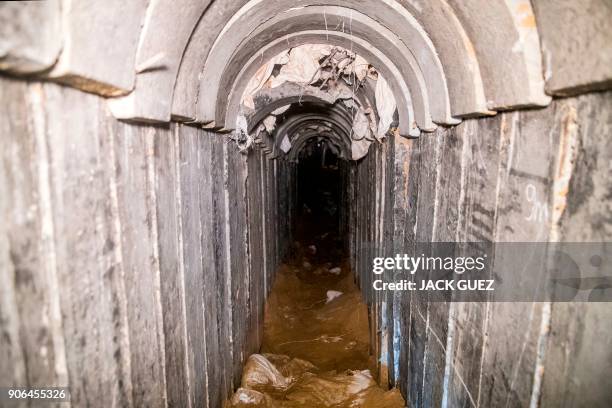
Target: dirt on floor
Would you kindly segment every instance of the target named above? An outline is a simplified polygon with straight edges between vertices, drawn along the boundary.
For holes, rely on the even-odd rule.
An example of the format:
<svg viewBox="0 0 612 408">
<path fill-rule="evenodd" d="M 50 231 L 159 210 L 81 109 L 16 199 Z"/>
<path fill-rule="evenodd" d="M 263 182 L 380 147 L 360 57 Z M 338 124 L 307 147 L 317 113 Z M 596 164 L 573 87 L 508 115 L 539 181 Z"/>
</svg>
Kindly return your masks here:
<svg viewBox="0 0 612 408">
<path fill-rule="evenodd" d="M 377 383 L 374 374 L 375 362 L 370 355 L 370 341 L 367 306 L 362 302 L 360 293 L 341 250 L 340 241 L 329 233 L 315 235 L 294 244 L 292 257 L 279 268 L 273 288 L 266 304 L 263 342 L 261 353 L 250 356 L 244 368 L 241 386 L 225 405 L 229 408 L 248 407 L 284 408 L 351 407 L 394 408 L 406 407 L 399 390 L 384 390 Z"/>
</svg>

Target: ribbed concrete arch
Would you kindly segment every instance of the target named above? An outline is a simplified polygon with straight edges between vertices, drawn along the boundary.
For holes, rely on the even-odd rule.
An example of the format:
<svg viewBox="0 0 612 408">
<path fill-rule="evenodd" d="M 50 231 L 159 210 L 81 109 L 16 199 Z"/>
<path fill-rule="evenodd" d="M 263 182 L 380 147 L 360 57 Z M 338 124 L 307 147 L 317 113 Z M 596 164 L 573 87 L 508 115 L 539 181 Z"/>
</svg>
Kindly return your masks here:
<svg viewBox="0 0 612 408">
<path fill-rule="evenodd" d="M 314 29 L 324 30 L 327 23 L 338 26 L 351 24 L 350 38 L 358 38 L 372 50 L 380 50 L 381 55 L 393 55 L 393 62 L 402 76 L 402 81 L 407 84 L 413 103 L 416 124 L 423 130 L 428 131 L 435 129 L 434 121 L 450 124 L 455 122 L 447 114 L 443 107 L 449 104 L 445 97 L 446 93 L 444 89 L 439 89 L 442 95 L 433 92 L 438 85 L 429 86 L 426 82 L 421 69 L 411 53 L 393 33 L 366 16 L 357 12 L 340 8 L 327 8 L 331 14 L 324 14 L 317 7 L 308 7 L 303 10 L 288 11 L 289 17 L 284 14 L 278 16 L 262 26 L 250 36 L 245 39 L 235 55 L 256 55 L 256 50 L 281 35 Z M 216 117 L 220 120 L 224 117 L 225 102 L 222 97 L 213 104 L 218 113 Z M 351 40 L 344 47 L 351 50 L 355 41 Z M 225 82 L 221 82 L 219 89 L 228 89 L 229 85 Z M 443 84 L 443 77 L 439 77 L 434 83 Z M 327 35 L 322 42 L 327 42 Z M 371 37 L 373 41 L 365 41 Z M 209 98 L 208 103 L 215 100 Z"/>
<path fill-rule="evenodd" d="M 430 50 L 434 50 L 441 63 L 436 63 L 446 75 L 452 115 L 456 117 L 471 116 L 492 113 L 487 111 L 483 87 L 477 60 L 470 40 L 452 10 L 444 0 L 431 0 L 417 7 L 409 3 L 400 3 L 393 0 L 371 1 L 359 4 L 349 0 L 295 0 L 289 6 L 293 9 L 306 6 L 341 6 L 350 10 L 357 9 L 391 30 L 403 39 L 401 40 L 416 49 L 415 42 L 427 44 L 429 36 L 434 46 L 426 45 Z M 206 96 L 206 90 L 192 85 L 204 69 L 209 53 L 217 36 L 228 32 L 224 24 L 233 25 L 240 16 L 245 16 L 248 23 L 255 21 L 253 13 L 263 9 L 268 17 L 272 13 L 268 2 L 239 0 L 230 2 L 214 2 L 200 21 L 183 57 L 174 95 L 173 114 L 191 120 L 195 119 L 195 104 Z M 198 88 L 202 94 L 197 98 Z M 429 68 L 427 72 L 433 74 L 433 70 Z M 420 51 L 415 54 L 420 57 Z"/>
<path fill-rule="evenodd" d="M 321 91 L 315 88 L 292 83 L 285 83 L 274 89 L 263 89 L 256 94 L 254 98 L 255 104 L 255 109 L 246 113 L 247 125 L 247 129 L 250 133 L 260 122 L 274 111 L 282 107 L 295 103 L 312 103 L 319 104 L 323 106 L 331 106 L 337 99 L 329 93 Z M 352 97 L 349 94 L 344 97 Z"/>
<path fill-rule="evenodd" d="M 347 141 L 350 140 L 351 118 L 340 111 L 336 110 L 336 111 L 323 114 L 311 112 L 294 115 L 287 119 L 278 129 L 277 133 L 280 135 L 286 134 L 291 135 L 296 133 L 302 128 L 322 124 L 328 127 L 336 135 L 346 138 Z M 277 140 L 279 147 L 281 142 L 281 137 Z"/>
<path fill-rule="evenodd" d="M 307 111 L 294 113 L 281 122 L 278 127 L 274 132 L 275 137 L 274 140 L 273 157 L 278 157 L 281 151 L 281 143 L 286 135 L 291 142 L 293 151 L 296 147 L 295 142 L 300 137 L 300 133 L 306 131 L 310 128 L 319 128 L 322 126 L 328 130 L 324 136 L 332 140 L 341 148 L 340 158 L 350 159 L 351 155 L 351 136 L 352 118 L 346 109 L 336 104 L 326 109 L 320 109 L 322 112 Z"/>
<path fill-rule="evenodd" d="M 289 161 L 295 161 L 304 147 L 311 138 L 320 138 L 325 140 L 337 148 L 337 154 L 339 158 L 348 160 L 351 156 L 351 148 L 350 144 L 347 144 L 346 140 L 338 138 L 333 132 L 322 131 L 313 129 L 303 129 L 302 131 L 295 135 L 291 141 L 292 147 L 286 156 Z"/>
<path fill-rule="evenodd" d="M 306 30 L 321 29 L 346 32 L 356 37 L 367 40 L 380 51 L 396 60 L 397 66 L 403 71 L 412 94 L 417 123 L 425 129 L 430 129 L 431 125 L 425 125 L 427 119 L 420 119 L 421 104 L 425 115 L 431 116 L 434 122 L 445 124 L 455 124 L 459 121 L 452 118 L 444 74 L 440 62 L 433 46 L 415 20 L 409 16 L 402 16 L 392 31 L 365 13 L 380 13 L 380 9 L 375 9 L 368 2 L 363 13 L 352 8 L 332 6 L 309 6 L 298 8 L 292 8 L 269 19 L 270 7 L 258 3 L 258 7 L 243 7 L 218 38 L 210 53 L 202 76 L 200 100 L 203 104 L 201 111 L 210 114 L 216 103 L 214 96 L 216 87 L 223 89 L 217 85 L 216 78 L 221 75 L 229 55 L 234 51 L 233 47 L 241 41 L 241 47 L 248 47 L 252 53 L 257 53 L 259 47 L 280 35 Z M 401 17 L 396 14 L 388 13 L 389 16 Z"/>
<path fill-rule="evenodd" d="M 207 117 L 217 99 L 214 94 L 219 90 L 205 86 L 208 75 L 219 76 L 223 70 L 219 56 L 232 51 L 241 43 L 246 44 L 257 31 L 262 33 L 280 23 L 298 15 L 313 23 L 293 30 L 319 29 L 327 22 L 327 30 L 342 29 L 342 22 L 346 31 L 362 31 L 361 36 L 390 59 L 401 58 L 396 67 L 403 71 L 412 69 L 411 97 L 415 121 L 423 131 L 434 130 L 433 122 L 447 125 L 457 123 L 457 118 L 491 114 L 494 110 L 546 105 L 550 99 L 543 91 L 544 86 L 539 39 L 530 3 L 525 0 L 505 0 L 467 2 L 436 0 L 422 4 L 384 0 L 357 3 L 347 0 L 300 0 L 287 3 L 272 3 L 262 0 L 230 2 L 214 2 L 207 11 L 209 1 L 199 2 L 161 0 L 151 4 L 147 11 L 137 52 L 135 88 L 129 95 L 111 100 L 111 109 L 117 118 L 145 121 L 168 122 L 173 112 L 175 120 L 196 121 L 216 120 L 224 123 L 223 105 L 214 107 L 216 115 Z M 376 43 L 381 37 L 394 45 Z M 405 133 L 416 135 L 417 131 L 411 126 Z M 403 118 L 400 126 L 405 127 L 408 118 Z M 199 85 L 197 79 L 202 73 L 204 78 Z M 416 87 L 414 82 L 425 82 Z"/>
<path fill-rule="evenodd" d="M 485 95 L 479 65 L 472 42 L 461 23 L 446 0 L 430 0 L 421 2 L 402 1 L 401 5 L 413 15 L 423 27 L 433 44 L 442 63 L 447 82 L 451 106 L 452 115 L 459 118 L 495 114 L 487 108 Z"/>
<path fill-rule="evenodd" d="M 350 147 L 350 140 L 352 120 L 348 115 L 337 109 L 324 114 L 312 112 L 304 113 L 293 115 L 281 124 L 276 131 L 276 135 L 280 136 L 276 138 L 276 143 L 279 147 L 285 134 L 290 136 L 299 132 L 300 129 L 311 126 L 325 125 L 336 135 L 346 140 Z"/>
<path fill-rule="evenodd" d="M 175 85 L 172 103 L 172 115 L 179 120 L 192 121 L 196 119 L 196 106 L 199 89 L 199 77 L 203 71 L 208 55 L 217 37 L 231 18 L 248 0 L 233 0 L 231 1 L 213 1 L 196 25 L 182 58 Z"/>
<path fill-rule="evenodd" d="M 311 130 L 299 135 L 296 139 L 292 149 L 288 152 L 287 157 L 289 161 L 297 161 L 300 152 L 311 139 L 316 138 L 321 138 L 327 141 L 332 145 L 336 147 L 340 151 L 334 152 L 340 157 L 347 157 L 347 152 L 350 158 L 350 147 L 348 152 L 345 151 L 346 148 L 342 149 L 330 139 L 329 135 L 312 130 Z"/>
<path fill-rule="evenodd" d="M 352 119 L 345 109 L 339 109 L 337 102 L 344 100 L 351 99 L 362 107 L 368 104 L 372 104 L 371 100 L 366 101 L 366 93 L 369 90 L 373 99 L 373 90 L 369 89 L 369 85 L 366 83 L 363 88 L 365 92 L 353 92 L 348 89 L 332 93 L 324 91 L 308 86 L 304 86 L 290 82 L 286 82 L 274 88 L 264 88 L 258 91 L 253 98 L 255 108 L 244 113 L 247 120 L 247 130 L 250 132 L 266 117 L 278 109 L 296 103 L 300 106 L 309 104 L 321 109 L 331 112 L 339 112 L 347 117 L 347 126 L 350 127 L 352 123 Z"/>
<path fill-rule="evenodd" d="M 349 49 L 351 48 L 379 69 L 383 77 L 387 80 L 396 100 L 398 108 L 400 132 L 410 136 L 418 136 L 420 132 L 414 120 L 413 105 L 410 92 L 400 72 L 393 61 L 377 50 L 372 48 L 364 41 L 341 32 L 330 32 L 323 30 L 310 30 L 283 36 L 271 42 L 261 49 L 260 53 L 251 56 L 248 60 L 240 59 L 234 59 L 224 74 L 225 79 L 221 81 L 230 84 L 227 101 L 227 113 L 224 118 L 227 125 L 231 126 L 237 116 L 241 97 L 249 81 L 261 64 L 286 49 L 309 43 L 327 43 Z M 432 126 L 427 129 L 432 129 L 434 123 L 426 122 Z"/>
</svg>

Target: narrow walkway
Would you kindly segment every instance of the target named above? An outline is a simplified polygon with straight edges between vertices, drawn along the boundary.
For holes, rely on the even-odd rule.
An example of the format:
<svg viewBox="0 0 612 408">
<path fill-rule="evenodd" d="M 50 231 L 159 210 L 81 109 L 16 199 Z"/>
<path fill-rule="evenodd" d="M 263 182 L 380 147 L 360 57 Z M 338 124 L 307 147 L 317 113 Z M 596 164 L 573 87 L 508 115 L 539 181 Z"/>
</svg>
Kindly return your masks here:
<svg viewBox="0 0 612 408">
<path fill-rule="evenodd" d="M 398 408 L 406 406 L 398 390 L 385 391 L 377 385 L 372 369 L 375 365 L 369 354 L 370 347 L 367 309 L 356 286 L 341 247 L 341 241 L 331 232 L 318 231 L 310 233 L 298 232 L 302 239 L 294 243 L 293 254 L 279 269 L 274 286 L 266 305 L 264 336 L 261 354 L 252 355 L 245 366 L 241 387 L 228 402 L 227 407 L 310 407 L 355 407 Z M 310 218 L 300 224 L 311 230 L 326 224 Z"/>
</svg>

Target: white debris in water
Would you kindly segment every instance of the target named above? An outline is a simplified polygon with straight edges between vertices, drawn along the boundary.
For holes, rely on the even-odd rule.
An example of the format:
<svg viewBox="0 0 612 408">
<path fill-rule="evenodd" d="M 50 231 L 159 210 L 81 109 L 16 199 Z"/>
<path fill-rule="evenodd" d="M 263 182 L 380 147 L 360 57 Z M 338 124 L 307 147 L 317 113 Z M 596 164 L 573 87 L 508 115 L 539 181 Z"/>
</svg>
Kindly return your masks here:
<svg viewBox="0 0 612 408">
<path fill-rule="evenodd" d="M 335 275 L 340 275 L 341 271 L 341 268 L 339 267 L 335 267 L 330 269 L 329 268 L 329 273 L 331 273 Z"/>
<path fill-rule="evenodd" d="M 343 292 L 332 290 L 328 290 L 327 293 L 327 298 L 326 303 L 328 303 L 332 301 L 337 298 L 343 294 Z"/>
<path fill-rule="evenodd" d="M 374 384 L 374 381 L 371 374 L 369 370 L 361 370 L 359 371 L 352 371 L 351 381 L 347 387 L 347 392 L 350 394 L 357 394 L 362 391 L 370 387 Z"/>
<path fill-rule="evenodd" d="M 286 377 L 264 356 L 260 354 L 254 354 L 249 357 L 245 366 L 241 386 L 244 388 L 252 389 L 256 387 L 270 387 L 282 390 L 290 386 L 293 379 L 290 377 Z"/>
<path fill-rule="evenodd" d="M 244 404 L 262 404 L 265 400 L 264 394 L 254 390 L 242 388 L 237 389 L 231 400 L 232 405 L 237 405 L 241 403 Z"/>
</svg>

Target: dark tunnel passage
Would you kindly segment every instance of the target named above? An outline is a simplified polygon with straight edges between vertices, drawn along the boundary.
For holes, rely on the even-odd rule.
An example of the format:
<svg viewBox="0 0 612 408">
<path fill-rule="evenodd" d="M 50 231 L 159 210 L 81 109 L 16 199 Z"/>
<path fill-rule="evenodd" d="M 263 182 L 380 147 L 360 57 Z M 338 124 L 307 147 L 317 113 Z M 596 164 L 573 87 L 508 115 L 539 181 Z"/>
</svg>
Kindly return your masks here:
<svg viewBox="0 0 612 408">
<path fill-rule="evenodd" d="M 312 137 L 307 143 L 299 154 L 297 166 L 297 204 L 301 216 L 309 215 L 324 224 L 329 231 L 339 230 L 340 225 L 340 214 L 348 210 L 341 206 L 341 189 L 346 187 L 342 185 L 340 161 L 327 141 Z M 342 163 L 345 167 L 347 163 Z"/>
<path fill-rule="evenodd" d="M 246 126 L 240 144 L 255 143 L 276 165 L 276 178 L 283 181 L 278 191 L 277 214 L 289 223 L 278 238 L 282 246 L 278 267 L 273 273 L 265 308 L 261 350 L 249 357 L 242 372 L 241 386 L 230 399 L 231 407 L 266 406 L 301 407 L 404 407 L 405 403 L 398 389 L 388 390 L 386 368 L 374 357 L 379 353 L 380 343 L 376 334 L 376 320 L 362 295 L 357 278 L 352 269 L 355 263 L 351 255 L 351 233 L 355 240 L 352 245 L 360 247 L 372 237 L 357 237 L 355 225 L 358 218 L 353 201 L 374 186 L 360 179 L 375 168 L 385 168 L 383 150 L 390 148 L 384 139 L 397 125 L 397 113 L 392 100 L 385 100 L 390 106 L 379 113 L 381 98 L 390 96 L 379 73 L 363 59 L 344 48 L 308 45 L 289 51 L 289 59 L 304 52 L 317 61 L 319 68 L 308 85 L 283 82 L 284 67 L 275 63 L 271 70 L 271 79 L 280 81 L 276 86 L 249 87 L 252 91 L 244 100 L 243 113 Z M 362 209 L 373 214 L 380 210 L 375 199 L 362 203 Z"/>
</svg>

